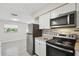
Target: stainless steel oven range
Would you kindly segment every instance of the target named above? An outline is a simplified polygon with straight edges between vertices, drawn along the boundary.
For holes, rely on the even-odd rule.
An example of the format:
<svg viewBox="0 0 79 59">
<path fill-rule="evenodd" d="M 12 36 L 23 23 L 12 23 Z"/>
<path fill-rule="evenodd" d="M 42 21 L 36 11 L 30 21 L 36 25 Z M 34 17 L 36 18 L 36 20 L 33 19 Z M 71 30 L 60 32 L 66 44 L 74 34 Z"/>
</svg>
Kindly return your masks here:
<svg viewBox="0 0 79 59">
<path fill-rule="evenodd" d="M 60 34 L 56 35 L 58 36 L 53 37 L 53 39 L 47 41 L 46 44 L 46 55 L 49 56 L 74 56 L 75 54 L 75 50 L 74 50 L 76 39 L 76 35 L 70 35 Z"/>
</svg>

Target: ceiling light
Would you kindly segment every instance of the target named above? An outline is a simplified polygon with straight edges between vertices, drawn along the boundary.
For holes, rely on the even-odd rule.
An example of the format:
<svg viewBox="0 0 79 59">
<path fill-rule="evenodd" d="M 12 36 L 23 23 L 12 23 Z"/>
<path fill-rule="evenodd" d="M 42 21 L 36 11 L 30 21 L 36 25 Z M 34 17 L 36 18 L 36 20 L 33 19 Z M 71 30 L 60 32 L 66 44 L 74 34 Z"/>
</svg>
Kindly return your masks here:
<svg viewBox="0 0 79 59">
<path fill-rule="evenodd" d="M 11 19 L 14 21 L 18 21 L 18 19 Z"/>
</svg>

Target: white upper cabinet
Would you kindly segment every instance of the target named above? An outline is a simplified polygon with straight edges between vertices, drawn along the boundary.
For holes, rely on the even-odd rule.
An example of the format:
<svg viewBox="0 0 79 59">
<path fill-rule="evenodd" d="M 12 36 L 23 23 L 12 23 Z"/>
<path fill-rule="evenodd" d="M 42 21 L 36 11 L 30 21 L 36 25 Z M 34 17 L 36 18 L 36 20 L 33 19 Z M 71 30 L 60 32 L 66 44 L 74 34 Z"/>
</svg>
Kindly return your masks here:
<svg viewBox="0 0 79 59">
<path fill-rule="evenodd" d="M 72 3 L 65 5 L 61 7 L 59 8 L 61 8 L 62 14 L 74 11 L 76 11 L 76 4 L 75 3 Z"/>
<path fill-rule="evenodd" d="M 44 14 L 40 16 L 39 17 L 39 29 L 50 29 L 50 13 L 45 13 L 47 14 Z"/>
<path fill-rule="evenodd" d="M 68 3 L 70 4 L 65 4 L 47 13 L 40 16 L 39 17 L 39 29 L 50 29 L 50 19 L 56 18 L 57 17 L 62 14 L 74 11 L 76 11 L 76 4 L 74 3 Z M 79 5 L 78 3 L 77 8 L 79 11 Z M 79 23 L 79 20 L 77 20 L 78 21 Z M 77 25 L 78 25 L 79 25 L 78 23 Z M 79 26 L 78 26 L 76 27 L 79 27 Z M 78 13 L 79 15 L 79 12 Z"/>
<path fill-rule="evenodd" d="M 35 24 L 39 24 L 39 17 L 36 17 L 35 20 Z"/>
<path fill-rule="evenodd" d="M 55 17 L 59 16 L 59 13 L 60 15 L 62 11 L 61 8 L 57 8 L 57 9 L 51 11 L 50 13 L 51 15 L 50 16 L 51 20 L 53 18 L 57 18 Z"/>
<path fill-rule="evenodd" d="M 51 18 L 55 18 L 61 14 L 62 14 L 74 11 L 76 10 L 76 6 L 75 3 L 69 3 L 71 4 L 66 4 L 56 9 L 51 11 Z"/>
</svg>

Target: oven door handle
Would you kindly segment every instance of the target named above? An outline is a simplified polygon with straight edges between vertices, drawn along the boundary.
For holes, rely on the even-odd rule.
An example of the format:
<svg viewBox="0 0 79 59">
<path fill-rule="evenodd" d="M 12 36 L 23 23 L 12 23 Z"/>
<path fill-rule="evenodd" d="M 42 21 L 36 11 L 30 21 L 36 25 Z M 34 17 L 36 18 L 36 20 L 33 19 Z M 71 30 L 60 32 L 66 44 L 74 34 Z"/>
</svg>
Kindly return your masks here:
<svg viewBox="0 0 79 59">
<path fill-rule="evenodd" d="M 54 48 L 64 51 L 72 53 L 74 52 L 71 50 L 65 49 L 54 45 L 47 43 L 46 44 Z"/>
</svg>

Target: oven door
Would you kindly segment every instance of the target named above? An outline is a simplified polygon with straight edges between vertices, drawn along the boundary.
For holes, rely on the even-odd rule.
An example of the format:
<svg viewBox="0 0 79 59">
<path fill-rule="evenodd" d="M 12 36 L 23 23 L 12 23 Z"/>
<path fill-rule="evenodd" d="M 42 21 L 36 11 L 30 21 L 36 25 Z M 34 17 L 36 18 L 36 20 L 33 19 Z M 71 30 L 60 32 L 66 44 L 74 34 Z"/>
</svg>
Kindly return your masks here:
<svg viewBox="0 0 79 59">
<path fill-rule="evenodd" d="M 70 50 L 66 49 L 53 45 L 52 45 L 48 43 L 46 45 L 46 53 L 47 51 L 46 55 L 49 56 L 74 56 L 74 54 L 73 50 Z"/>
</svg>

